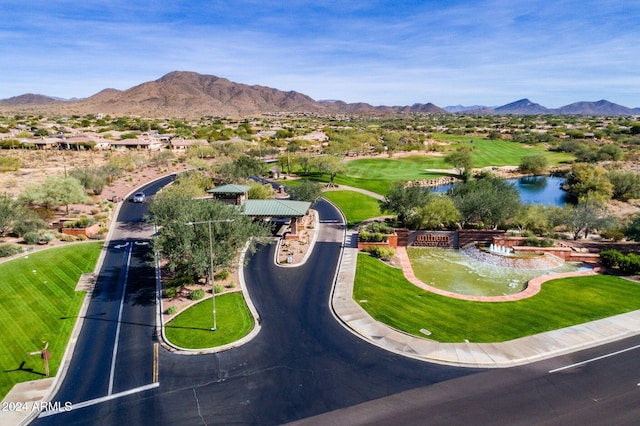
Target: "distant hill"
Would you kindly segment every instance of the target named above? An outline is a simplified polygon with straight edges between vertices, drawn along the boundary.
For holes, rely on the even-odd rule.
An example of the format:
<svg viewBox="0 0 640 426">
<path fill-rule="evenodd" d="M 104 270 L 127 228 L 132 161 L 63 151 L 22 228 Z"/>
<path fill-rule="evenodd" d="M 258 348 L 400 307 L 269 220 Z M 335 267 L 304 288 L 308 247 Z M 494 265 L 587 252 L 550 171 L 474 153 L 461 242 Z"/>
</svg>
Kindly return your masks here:
<svg viewBox="0 0 640 426">
<path fill-rule="evenodd" d="M 467 106 L 459 105 L 456 105 L 452 106 L 447 106 L 443 108 L 446 111 L 450 113 L 460 113 L 472 111 L 477 111 L 487 109 L 493 110 L 493 108 L 479 105 Z"/>
<path fill-rule="evenodd" d="M 490 114 L 538 115 L 543 114 L 576 115 L 636 115 L 640 114 L 640 108 L 629 108 L 605 100 L 601 100 L 596 102 L 577 102 L 559 108 L 551 109 L 531 101 L 525 98 L 499 107 L 475 106 L 468 106 L 457 105 L 443 108 L 450 113 Z"/>
<path fill-rule="evenodd" d="M 146 82 L 125 90 L 105 89 L 85 99 L 63 100 L 44 95 L 26 94 L 0 101 L 0 108 L 4 111 L 25 111 L 55 114 L 81 114 L 102 113 L 114 115 L 136 115 L 152 117 L 197 117 L 206 115 L 239 117 L 277 112 L 294 112 L 328 114 L 379 115 L 425 113 L 524 114 L 530 115 L 545 114 L 574 114 L 627 115 L 640 114 L 640 108 L 631 109 L 603 100 L 596 102 L 578 102 L 556 109 L 551 109 L 524 99 L 499 107 L 473 106 L 467 107 L 460 105 L 442 108 L 430 103 L 416 103 L 409 106 L 373 106 L 367 103 L 348 103 L 338 100 L 317 101 L 306 95 L 295 91 L 284 91 L 263 86 L 236 83 L 224 78 L 185 71 L 174 71 L 154 81 Z"/>
<path fill-rule="evenodd" d="M 562 114 L 580 114 L 603 115 L 633 115 L 634 113 L 634 109 L 622 106 L 605 100 L 601 100 L 596 102 L 576 102 L 556 109 L 557 113 Z M 637 114 L 637 110 L 635 114 Z"/>
<path fill-rule="evenodd" d="M 14 106 L 27 105 L 47 105 L 61 101 L 61 99 L 43 95 L 29 93 L 13 97 L 0 101 L 0 105 Z"/>
<path fill-rule="evenodd" d="M 553 112 L 551 110 L 539 104 L 531 102 L 530 100 L 525 98 L 505 105 L 494 109 L 494 112 L 500 114 L 520 114 L 527 115 L 548 114 Z"/>
</svg>

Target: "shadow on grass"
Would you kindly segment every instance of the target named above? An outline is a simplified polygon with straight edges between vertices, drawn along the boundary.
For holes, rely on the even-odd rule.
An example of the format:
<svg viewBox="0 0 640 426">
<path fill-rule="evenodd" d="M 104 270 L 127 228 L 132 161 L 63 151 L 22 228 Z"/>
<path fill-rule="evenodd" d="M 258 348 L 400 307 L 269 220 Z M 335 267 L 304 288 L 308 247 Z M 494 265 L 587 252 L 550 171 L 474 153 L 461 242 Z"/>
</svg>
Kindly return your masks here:
<svg viewBox="0 0 640 426">
<path fill-rule="evenodd" d="M 25 372 L 30 373 L 41 376 L 46 377 L 46 374 L 45 374 L 41 372 L 35 371 L 31 368 L 25 368 L 26 361 L 22 361 L 20 365 L 15 369 L 11 370 L 4 370 L 4 373 L 19 372 Z"/>
</svg>

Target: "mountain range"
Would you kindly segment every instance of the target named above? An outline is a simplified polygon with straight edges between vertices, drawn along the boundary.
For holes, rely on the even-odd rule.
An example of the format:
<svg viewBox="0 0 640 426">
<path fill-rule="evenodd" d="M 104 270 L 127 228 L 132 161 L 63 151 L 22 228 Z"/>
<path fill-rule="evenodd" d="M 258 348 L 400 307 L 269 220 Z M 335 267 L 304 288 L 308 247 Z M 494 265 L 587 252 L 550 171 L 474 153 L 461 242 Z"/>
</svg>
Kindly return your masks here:
<svg viewBox="0 0 640 426">
<path fill-rule="evenodd" d="M 497 107 L 479 106 L 464 107 L 460 105 L 441 108 L 431 103 L 418 103 L 408 106 L 373 106 L 367 103 L 348 103 L 338 100 L 325 100 L 317 101 L 306 95 L 295 91 L 284 91 L 263 86 L 237 83 L 224 78 L 184 71 L 173 71 L 154 81 L 146 82 L 125 90 L 105 89 L 87 98 L 67 100 L 36 94 L 27 94 L 0 100 L 0 110 L 7 112 L 33 112 L 55 114 L 90 114 L 101 113 L 115 115 L 135 115 L 155 117 L 197 117 L 205 115 L 239 117 L 268 113 L 285 112 L 328 114 L 377 115 L 421 113 L 521 114 L 526 115 L 553 114 L 591 115 L 640 115 L 640 108 L 629 108 L 603 100 L 595 102 L 576 102 L 553 110 L 525 99 Z"/>
</svg>

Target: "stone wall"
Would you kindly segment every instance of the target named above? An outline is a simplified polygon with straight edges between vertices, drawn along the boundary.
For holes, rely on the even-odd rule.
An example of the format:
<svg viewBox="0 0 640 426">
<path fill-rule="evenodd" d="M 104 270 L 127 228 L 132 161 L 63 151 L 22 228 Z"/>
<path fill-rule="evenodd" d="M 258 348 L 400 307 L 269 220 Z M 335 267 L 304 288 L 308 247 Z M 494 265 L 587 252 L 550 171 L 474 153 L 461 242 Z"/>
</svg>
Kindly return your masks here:
<svg viewBox="0 0 640 426">
<path fill-rule="evenodd" d="M 387 242 L 362 242 L 358 240 L 358 250 L 362 250 L 363 248 L 376 247 L 374 246 L 397 248 L 398 246 L 398 234 L 391 234 L 387 236 Z"/>
<path fill-rule="evenodd" d="M 100 229 L 100 224 L 95 224 L 86 228 L 61 228 L 61 233 L 74 236 L 83 235 L 89 237 L 98 233 Z"/>
</svg>

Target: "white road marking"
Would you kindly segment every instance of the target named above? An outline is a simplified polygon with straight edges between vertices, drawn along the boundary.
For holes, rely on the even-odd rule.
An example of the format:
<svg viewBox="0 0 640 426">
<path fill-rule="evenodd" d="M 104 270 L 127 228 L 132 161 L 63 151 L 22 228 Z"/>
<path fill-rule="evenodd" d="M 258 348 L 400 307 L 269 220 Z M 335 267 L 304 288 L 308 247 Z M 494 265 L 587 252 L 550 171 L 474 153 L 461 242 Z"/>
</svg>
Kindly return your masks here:
<svg viewBox="0 0 640 426">
<path fill-rule="evenodd" d="M 126 396 L 141 392 L 159 387 L 160 383 L 156 382 L 147 385 L 114 394 L 109 395 L 82 402 L 76 404 L 72 404 L 71 409 L 65 409 L 64 407 L 56 410 L 44 411 L 39 414 L 38 418 L 46 417 L 79 409 L 94 405 Z"/>
<path fill-rule="evenodd" d="M 603 355 L 595 358 L 590 359 L 577 363 L 562 367 L 549 371 L 549 373 L 553 373 L 579 366 L 595 361 L 599 360 L 620 354 L 626 352 L 636 349 L 640 348 L 640 344 L 635 346 L 631 347 L 621 350 L 608 354 Z"/>
<path fill-rule="evenodd" d="M 122 295 L 119 308 L 118 320 L 117 325 L 115 337 L 115 341 L 113 347 L 111 367 L 109 379 L 108 395 L 111 395 L 113 392 L 113 387 L 115 371 L 115 367 L 117 354 L 120 330 L 121 326 L 121 322 L 123 311 L 126 287 L 128 279 L 129 267 L 132 254 L 132 246 L 129 246 L 128 255 L 123 286 Z"/>
</svg>

